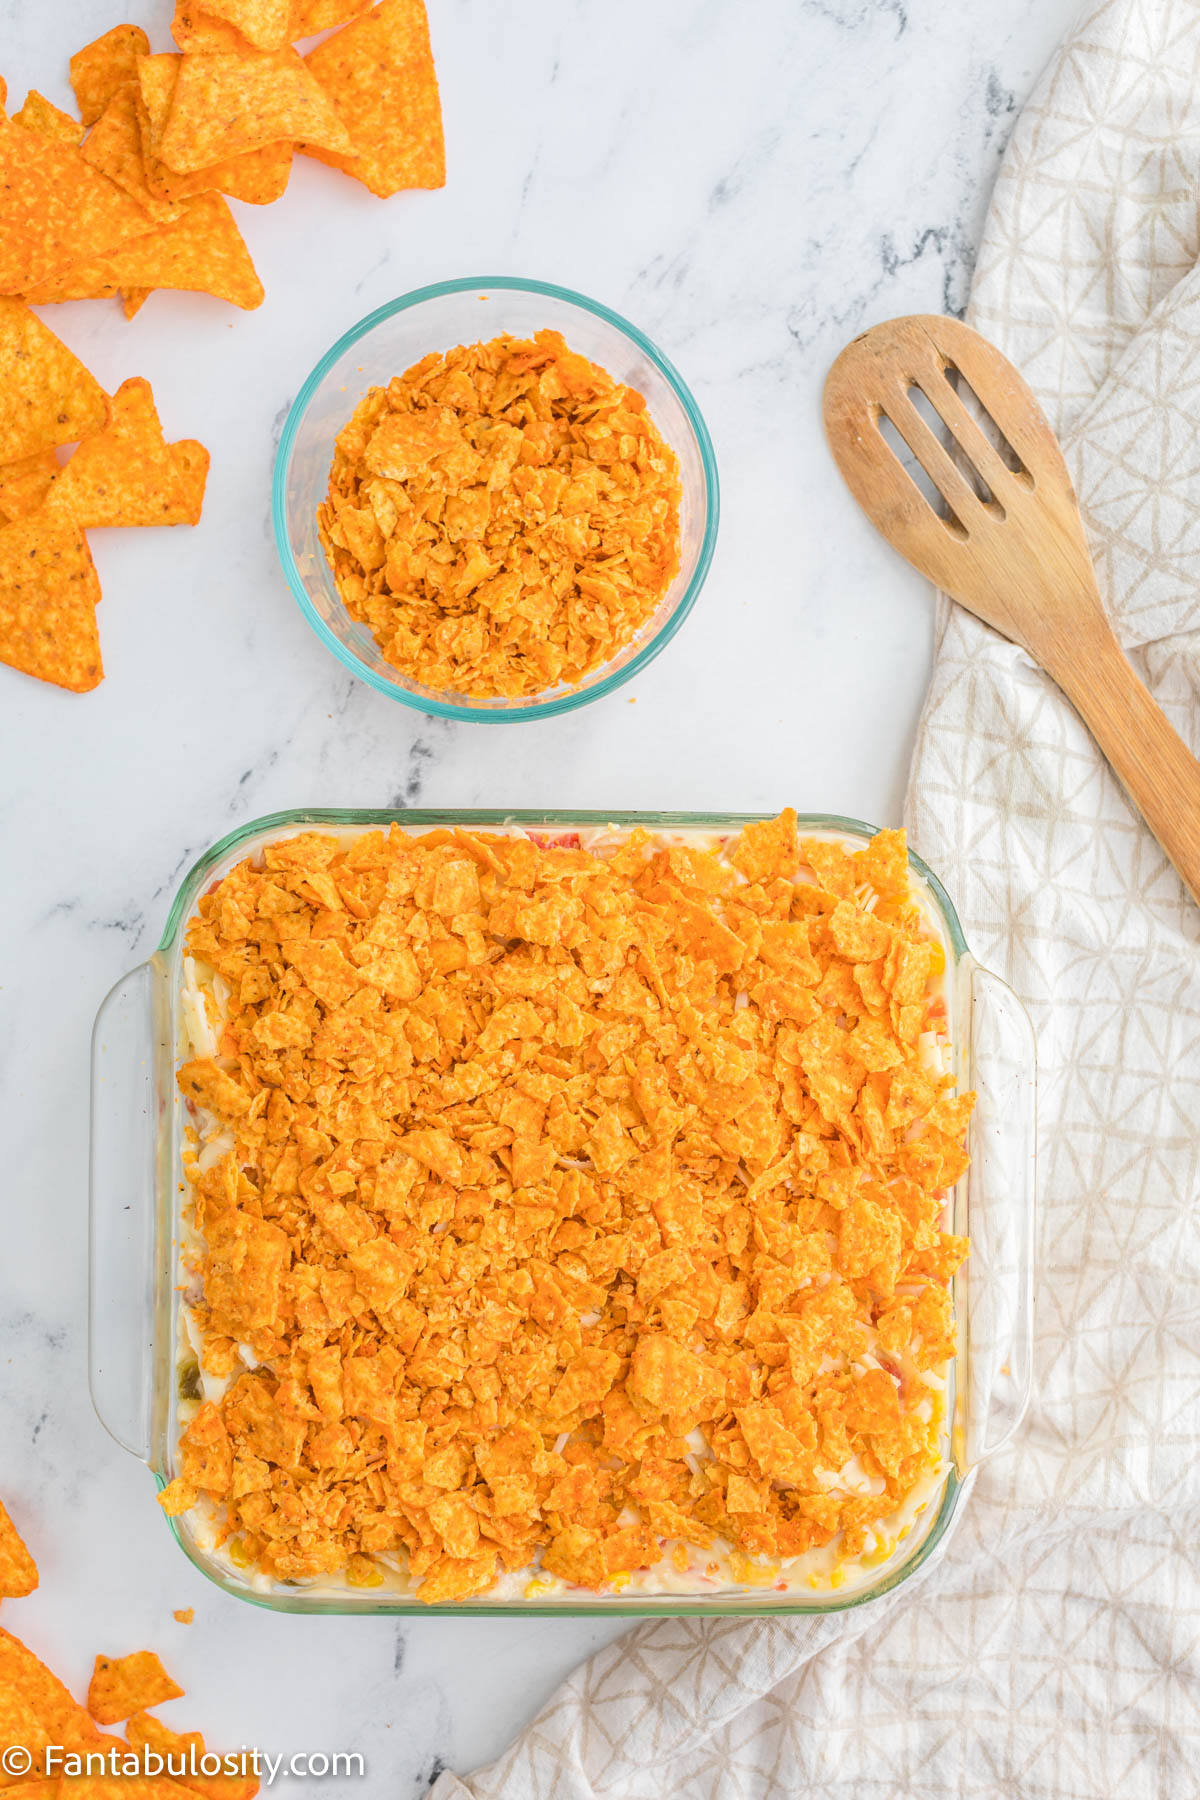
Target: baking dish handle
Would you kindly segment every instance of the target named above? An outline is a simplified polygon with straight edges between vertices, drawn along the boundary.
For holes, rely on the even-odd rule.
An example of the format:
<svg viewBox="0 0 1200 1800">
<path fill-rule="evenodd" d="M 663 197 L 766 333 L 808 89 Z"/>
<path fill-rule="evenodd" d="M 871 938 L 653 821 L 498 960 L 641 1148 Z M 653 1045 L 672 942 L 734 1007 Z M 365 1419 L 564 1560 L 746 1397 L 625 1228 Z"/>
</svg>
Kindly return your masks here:
<svg viewBox="0 0 1200 1800">
<path fill-rule="evenodd" d="M 967 1141 L 972 1162 L 967 1175 L 967 1221 L 972 1250 L 964 1269 L 969 1307 L 966 1425 L 960 1458 L 967 1469 L 975 1466 L 1010 1442 L 1028 1410 L 1033 1386 L 1034 1308 L 1034 1262 L 1036 1239 L 1036 1041 L 1031 1020 L 1015 993 L 995 975 L 973 962 L 969 982 L 971 1082 L 978 1094 Z"/>
<path fill-rule="evenodd" d="M 95 1411 L 113 1439 L 142 1460 L 149 1461 L 153 1382 L 156 1093 L 154 1079 L 154 967 L 147 961 L 126 974 L 106 996 L 96 1016 L 91 1045 L 89 1279 L 89 1385 Z"/>
</svg>

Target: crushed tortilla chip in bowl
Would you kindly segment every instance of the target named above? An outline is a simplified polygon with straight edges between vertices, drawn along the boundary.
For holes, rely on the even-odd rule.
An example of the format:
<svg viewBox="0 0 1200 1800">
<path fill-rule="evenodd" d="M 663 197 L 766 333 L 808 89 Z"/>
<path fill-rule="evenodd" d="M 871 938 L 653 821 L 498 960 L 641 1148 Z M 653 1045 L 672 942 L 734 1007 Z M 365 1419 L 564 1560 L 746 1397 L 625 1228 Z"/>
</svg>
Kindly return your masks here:
<svg viewBox="0 0 1200 1800">
<path fill-rule="evenodd" d="M 154 1470 L 162 1509 L 188 1558 L 229 1594 L 283 1611 L 764 1615 L 840 1610 L 882 1596 L 928 1564 L 960 1515 L 972 1472 L 1018 1430 L 1031 1389 L 1036 1054 L 1031 1024 L 1012 992 L 972 958 L 946 892 L 897 832 L 787 809 L 781 815 L 304 811 L 256 820 L 210 848 L 184 879 L 157 951 L 103 1002 L 92 1045 L 91 1395 L 108 1430 Z"/>
<path fill-rule="evenodd" d="M 695 400 L 673 366 L 643 333 L 603 305 L 553 284 L 504 277 L 448 281 L 406 294 L 361 320 L 328 351 L 304 384 L 286 420 L 275 465 L 273 511 L 277 547 L 288 583 L 311 627 L 345 666 L 378 690 L 432 715 L 486 722 L 546 718 L 602 697 L 644 669 L 683 625 L 707 577 L 719 523 L 719 487 L 713 447 Z"/>
</svg>

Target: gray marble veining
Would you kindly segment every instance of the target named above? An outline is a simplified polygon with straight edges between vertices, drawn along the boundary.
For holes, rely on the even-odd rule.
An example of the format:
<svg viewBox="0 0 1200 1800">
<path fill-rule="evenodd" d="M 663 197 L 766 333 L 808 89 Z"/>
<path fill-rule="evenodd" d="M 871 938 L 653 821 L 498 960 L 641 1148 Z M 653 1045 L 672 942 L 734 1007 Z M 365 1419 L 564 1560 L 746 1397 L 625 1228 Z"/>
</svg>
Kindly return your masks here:
<svg viewBox="0 0 1200 1800">
<path fill-rule="evenodd" d="M 302 159 L 278 206 L 236 209 L 268 290 L 262 310 L 247 316 L 204 299 L 156 294 L 131 325 L 107 302 L 48 309 L 47 317 L 111 389 L 134 373 L 150 377 L 169 437 L 199 436 L 214 453 L 204 520 L 196 531 L 95 532 L 107 681 L 90 697 L 68 697 L 0 668 L 0 1102 L 4 1117 L 0 1275 L 0 1492 L 29 1526 L 44 1586 L 3 1617 L 81 1691 L 94 1654 L 154 1645 L 189 1692 L 166 1716 L 219 1744 L 362 1750 L 371 1793 L 416 1797 L 437 1771 L 490 1758 L 576 1660 L 621 1628 L 616 1622 L 295 1619 L 244 1608 L 211 1589 L 178 1553 L 159 1518 L 148 1473 L 107 1439 L 88 1405 L 85 1350 L 88 1032 L 107 987 L 154 946 L 182 872 L 207 844 L 244 820 L 289 804 L 804 807 L 895 821 L 929 654 L 930 596 L 872 537 L 842 490 L 819 433 L 819 384 L 839 345 L 865 323 L 910 310 L 962 309 L 985 195 L 1016 108 L 1075 9 L 1074 0 L 659 0 L 523 0 L 516 10 L 479 0 L 431 0 L 449 146 L 448 189 L 378 202 L 334 172 Z M 274 561 L 268 506 L 271 457 L 291 399 L 319 354 L 358 316 L 405 289 L 452 275 L 504 273 L 551 278 L 605 300 L 648 331 L 680 367 L 708 417 L 724 481 L 722 535 L 707 588 L 684 632 L 632 688 L 560 720 L 520 727 L 451 725 L 417 716 L 344 675 L 301 620 Z M 114 22 L 112 0 L 0 0 L 0 41 L 12 105 L 30 84 L 65 104 L 67 54 Z M 156 48 L 167 48 L 168 4 L 144 12 Z M 176 1626 L 171 1610 L 192 1605 L 197 1624 Z"/>
</svg>

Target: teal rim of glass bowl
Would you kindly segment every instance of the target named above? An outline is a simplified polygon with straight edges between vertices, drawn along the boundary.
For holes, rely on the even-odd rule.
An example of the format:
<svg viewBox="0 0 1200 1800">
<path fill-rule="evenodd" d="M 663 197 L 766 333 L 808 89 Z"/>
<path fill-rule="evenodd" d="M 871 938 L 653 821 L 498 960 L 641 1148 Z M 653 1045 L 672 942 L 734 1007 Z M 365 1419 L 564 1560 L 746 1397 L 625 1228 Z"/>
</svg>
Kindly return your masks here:
<svg viewBox="0 0 1200 1800">
<path fill-rule="evenodd" d="M 378 691 L 429 715 L 481 723 L 523 722 L 558 715 L 608 695 L 645 669 L 674 636 L 692 609 L 707 576 L 715 547 L 720 509 L 718 470 L 711 438 L 691 391 L 671 362 L 646 335 L 617 312 L 571 289 L 540 281 L 504 276 L 488 278 L 459 278 L 416 289 L 371 312 L 349 329 L 323 356 L 303 384 L 288 413 L 275 458 L 272 488 L 272 521 L 277 552 L 290 589 L 309 625 L 329 650 L 350 671 Z M 310 598 L 293 553 L 286 520 L 285 487 L 294 442 L 313 394 L 337 360 L 354 344 L 395 313 L 447 295 L 488 289 L 527 292 L 566 302 L 596 316 L 626 335 L 652 362 L 676 394 L 699 446 L 705 485 L 705 525 L 699 554 L 686 590 L 663 627 L 623 667 L 590 686 L 568 690 L 546 701 L 505 708 L 479 708 L 409 691 L 368 666 L 327 625 Z"/>
</svg>

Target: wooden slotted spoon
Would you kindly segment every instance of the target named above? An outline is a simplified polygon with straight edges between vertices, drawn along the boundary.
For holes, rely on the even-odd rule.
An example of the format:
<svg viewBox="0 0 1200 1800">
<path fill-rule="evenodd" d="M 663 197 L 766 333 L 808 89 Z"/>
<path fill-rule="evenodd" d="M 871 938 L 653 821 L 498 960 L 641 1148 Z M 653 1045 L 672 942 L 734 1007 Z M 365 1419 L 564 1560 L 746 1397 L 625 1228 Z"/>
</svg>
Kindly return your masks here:
<svg viewBox="0 0 1200 1800">
<path fill-rule="evenodd" d="M 1075 493 L 1056 438 L 1030 389 L 1007 359 L 975 331 L 951 317 L 911 316 L 876 326 L 845 347 L 830 371 L 824 393 L 825 425 L 834 457 L 855 498 L 878 530 L 921 573 L 986 623 L 1027 651 L 1067 695 L 1193 897 L 1200 902 L 1200 767 L 1124 657 L 1098 593 Z M 943 498 L 950 516 L 935 511 L 885 439 L 880 424 L 887 419 Z M 1011 456 L 995 446 L 956 385 L 960 374 L 1011 447 Z M 923 394 L 953 439 L 953 454 L 918 409 L 913 389 Z"/>
</svg>

